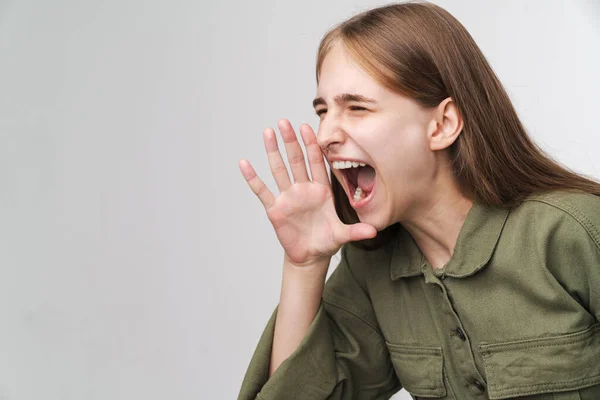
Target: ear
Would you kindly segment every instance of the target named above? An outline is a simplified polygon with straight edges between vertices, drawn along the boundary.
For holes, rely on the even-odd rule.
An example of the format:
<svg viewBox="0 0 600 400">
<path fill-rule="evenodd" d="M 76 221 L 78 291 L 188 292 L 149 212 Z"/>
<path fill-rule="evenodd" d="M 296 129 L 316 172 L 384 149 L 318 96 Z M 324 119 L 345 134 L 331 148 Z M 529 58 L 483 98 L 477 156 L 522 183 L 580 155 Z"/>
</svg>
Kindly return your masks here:
<svg viewBox="0 0 600 400">
<path fill-rule="evenodd" d="M 463 121 L 456 105 L 450 96 L 441 102 L 438 106 L 434 108 L 431 114 L 430 127 L 428 134 L 429 144 L 430 150 L 434 151 L 444 149 L 450 146 L 457 139 L 463 128 Z"/>
</svg>

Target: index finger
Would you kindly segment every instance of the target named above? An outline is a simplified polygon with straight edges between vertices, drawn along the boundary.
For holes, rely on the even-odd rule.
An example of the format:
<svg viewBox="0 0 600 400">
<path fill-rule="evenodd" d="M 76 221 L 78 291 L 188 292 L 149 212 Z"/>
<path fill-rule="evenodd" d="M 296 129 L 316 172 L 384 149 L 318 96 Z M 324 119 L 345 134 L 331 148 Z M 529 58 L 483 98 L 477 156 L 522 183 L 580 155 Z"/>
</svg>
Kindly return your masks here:
<svg viewBox="0 0 600 400">
<path fill-rule="evenodd" d="M 325 165 L 323 152 L 317 142 L 316 135 L 309 124 L 304 123 L 300 127 L 300 132 L 307 151 L 307 156 L 313 181 L 326 185 L 330 185 L 330 183 Z"/>
</svg>

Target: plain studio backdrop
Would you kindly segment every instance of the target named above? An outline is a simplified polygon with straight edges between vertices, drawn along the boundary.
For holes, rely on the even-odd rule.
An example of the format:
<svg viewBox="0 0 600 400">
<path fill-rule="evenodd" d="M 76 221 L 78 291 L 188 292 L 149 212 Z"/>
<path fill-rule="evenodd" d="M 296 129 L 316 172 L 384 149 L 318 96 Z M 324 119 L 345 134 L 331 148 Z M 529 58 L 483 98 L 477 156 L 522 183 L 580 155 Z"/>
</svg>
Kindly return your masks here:
<svg viewBox="0 0 600 400">
<path fill-rule="evenodd" d="M 0 0 L 0 400 L 234 399 L 260 335 L 279 298 L 283 252 L 259 200 L 251 193 L 238 168 L 238 160 L 247 157 L 274 193 L 278 193 L 269 169 L 262 139 L 262 130 L 287 117 L 296 129 L 304 121 L 319 126 L 310 103 L 317 93 L 314 72 L 318 42 L 328 28 L 357 12 L 383 3 L 364 1 L 270 1 L 246 2 L 109 0 L 105 1 L 56 0 L 52 1 Z M 580 172 L 600 177 L 598 116 L 600 85 L 600 5 L 596 0 L 480 1 L 435 1 L 455 15 L 469 30 L 501 79 L 532 138 L 558 160 Z M 393 398 L 409 399 L 405 391 Z M 340 259 L 333 257 L 330 273 Z"/>
</svg>

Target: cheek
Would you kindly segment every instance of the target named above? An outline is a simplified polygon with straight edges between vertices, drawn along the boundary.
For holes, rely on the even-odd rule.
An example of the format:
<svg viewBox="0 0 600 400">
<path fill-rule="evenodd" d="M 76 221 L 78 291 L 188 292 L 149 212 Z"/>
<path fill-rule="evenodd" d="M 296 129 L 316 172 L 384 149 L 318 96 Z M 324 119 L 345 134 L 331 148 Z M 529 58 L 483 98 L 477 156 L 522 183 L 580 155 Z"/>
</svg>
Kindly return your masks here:
<svg viewBox="0 0 600 400">
<path fill-rule="evenodd" d="M 396 136 L 385 146 L 385 150 L 388 159 L 395 159 L 398 164 L 408 166 L 413 165 L 417 165 L 427 160 L 430 152 L 425 139 L 426 137 L 424 133 L 417 129 L 409 129 L 402 131 L 397 131 L 394 136 Z"/>
<path fill-rule="evenodd" d="M 425 141 L 420 133 L 416 132 L 405 132 L 398 135 L 400 139 L 395 141 L 388 146 L 385 146 L 384 165 L 381 166 L 382 178 L 390 188 L 394 192 L 398 190 L 402 192 L 410 191 L 422 186 L 426 182 L 430 181 L 432 163 L 430 158 L 431 154 Z"/>
<path fill-rule="evenodd" d="M 422 126 L 415 121 L 411 123 L 393 118 L 389 119 L 380 119 L 364 120 L 357 132 L 360 132 L 360 138 L 357 138 L 376 164 L 376 168 L 386 175 L 385 180 L 396 179 L 400 176 L 416 178 L 429 163 L 430 151 L 426 139 L 426 133 Z M 393 178 L 386 176 L 390 174 Z"/>
</svg>

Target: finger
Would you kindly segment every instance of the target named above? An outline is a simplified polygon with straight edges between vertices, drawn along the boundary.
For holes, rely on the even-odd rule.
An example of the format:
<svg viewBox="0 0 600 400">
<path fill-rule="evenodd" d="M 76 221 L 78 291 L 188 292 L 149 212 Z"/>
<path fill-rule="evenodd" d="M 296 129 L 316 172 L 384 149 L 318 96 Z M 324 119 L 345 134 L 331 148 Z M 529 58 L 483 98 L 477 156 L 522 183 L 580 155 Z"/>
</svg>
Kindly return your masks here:
<svg viewBox="0 0 600 400">
<path fill-rule="evenodd" d="M 294 178 L 294 182 L 305 182 L 309 181 L 308 173 L 306 168 L 306 164 L 303 152 L 292 126 L 289 121 L 285 119 L 281 119 L 278 123 L 279 129 L 284 142 L 288 160 Z"/>
<path fill-rule="evenodd" d="M 287 168 L 284 162 L 278 147 L 277 141 L 274 130 L 271 128 L 267 128 L 263 133 L 264 141 L 271 171 L 280 192 L 282 192 L 291 186 L 291 182 Z"/>
<path fill-rule="evenodd" d="M 364 223 L 357 223 L 349 225 L 342 224 L 342 227 L 339 232 L 339 239 L 341 243 L 346 243 L 348 242 L 374 238 L 377 234 L 376 228 L 371 225 Z"/>
<path fill-rule="evenodd" d="M 241 171 L 245 179 L 254 193 L 259 199 L 266 209 L 268 209 L 273 205 L 275 201 L 275 197 L 261 179 L 258 177 L 250 163 L 247 160 L 241 159 L 238 164 Z"/>
<path fill-rule="evenodd" d="M 301 135 L 305 146 L 307 150 L 307 156 L 313 181 L 326 185 L 331 185 L 328 177 L 322 150 L 318 144 L 313 129 L 307 124 L 301 124 L 300 129 Z"/>
</svg>

